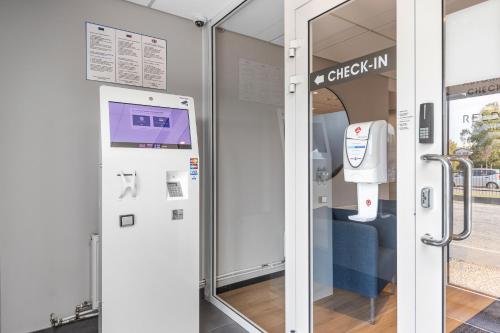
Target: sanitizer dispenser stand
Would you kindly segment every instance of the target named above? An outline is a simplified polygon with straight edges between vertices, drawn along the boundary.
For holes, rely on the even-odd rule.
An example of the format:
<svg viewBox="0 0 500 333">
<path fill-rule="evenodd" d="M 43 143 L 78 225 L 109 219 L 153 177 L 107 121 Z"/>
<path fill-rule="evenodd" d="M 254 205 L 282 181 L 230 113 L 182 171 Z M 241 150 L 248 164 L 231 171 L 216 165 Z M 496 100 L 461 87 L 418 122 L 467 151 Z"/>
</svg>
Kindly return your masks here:
<svg viewBox="0 0 500 333">
<path fill-rule="evenodd" d="M 353 124 L 346 129 L 344 137 L 344 177 L 346 182 L 350 182 L 357 183 L 357 196 L 358 214 L 349 216 L 352 221 L 366 222 L 372 221 L 377 218 L 378 204 L 378 185 L 387 182 L 387 137 L 388 125 L 386 121 L 382 120 Z"/>
</svg>

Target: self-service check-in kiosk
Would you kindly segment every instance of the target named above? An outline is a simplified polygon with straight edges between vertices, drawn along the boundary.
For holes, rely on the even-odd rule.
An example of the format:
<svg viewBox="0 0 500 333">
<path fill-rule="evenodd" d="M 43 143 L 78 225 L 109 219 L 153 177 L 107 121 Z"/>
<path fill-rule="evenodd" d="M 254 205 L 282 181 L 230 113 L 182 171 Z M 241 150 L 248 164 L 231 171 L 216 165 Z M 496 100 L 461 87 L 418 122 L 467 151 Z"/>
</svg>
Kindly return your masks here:
<svg viewBox="0 0 500 333">
<path fill-rule="evenodd" d="M 372 221 L 377 217 L 379 184 L 388 182 L 387 158 L 388 134 L 388 125 L 386 121 L 382 120 L 361 123 L 352 124 L 345 129 L 344 142 L 344 178 L 346 182 L 352 182 L 357 183 L 357 198 L 358 214 L 348 217 L 352 220 L 362 222 Z"/>
<path fill-rule="evenodd" d="M 197 134 L 193 98 L 104 86 L 100 90 L 101 128 L 101 234 L 102 238 L 101 257 L 101 302 L 100 333 L 171 332 L 199 332 L 199 179 Z"/>
</svg>

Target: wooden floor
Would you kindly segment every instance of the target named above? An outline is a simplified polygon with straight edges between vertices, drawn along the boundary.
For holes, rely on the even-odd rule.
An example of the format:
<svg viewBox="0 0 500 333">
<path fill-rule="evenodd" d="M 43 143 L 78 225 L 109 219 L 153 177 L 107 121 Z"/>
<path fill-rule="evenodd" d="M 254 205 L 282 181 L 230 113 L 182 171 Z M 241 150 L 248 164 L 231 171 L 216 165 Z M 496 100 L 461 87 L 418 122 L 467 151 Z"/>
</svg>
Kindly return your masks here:
<svg viewBox="0 0 500 333">
<path fill-rule="evenodd" d="M 368 333 L 381 333 L 396 332 L 396 295 L 391 293 L 391 288 L 387 287 L 376 300 L 376 321 L 374 325 L 368 323 L 370 310 L 369 300 L 356 294 L 336 289 L 335 295 L 320 300 L 314 303 L 314 333 L 345 332 Z M 285 333 L 284 277 L 270 280 L 223 293 L 218 295 L 224 300 L 269 333 Z M 451 331 L 474 316 L 494 301 L 492 299 L 449 286 L 447 292 L 447 333 Z"/>
</svg>

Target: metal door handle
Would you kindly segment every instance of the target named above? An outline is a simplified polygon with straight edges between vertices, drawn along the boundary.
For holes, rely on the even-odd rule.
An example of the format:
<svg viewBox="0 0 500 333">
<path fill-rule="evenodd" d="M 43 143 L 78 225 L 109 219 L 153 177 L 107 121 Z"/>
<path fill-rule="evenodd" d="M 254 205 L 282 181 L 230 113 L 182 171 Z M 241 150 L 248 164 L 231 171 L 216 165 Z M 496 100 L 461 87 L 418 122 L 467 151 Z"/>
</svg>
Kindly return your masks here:
<svg viewBox="0 0 500 333">
<path fill-rule="evenodd" d="M 447 246 L 452 240 L 453 226 L 453 191 L 452 168 L 449 156 L 446 156 L 431 154 L 421 155 L 421 159 L 425 161 L 438 161 L 442 164 L 444 172 L 443 197 L 443 219 L 444 227 L 442 239 L 436 240 L 430 234 L 426 234 L 421 237 L 421 240 L 424 244 L 432 246 L 441 247 Z"/>
<path fill-rule="evenodd" d="M 471 233 L 472 229 L 472 180 L 473 164 L 471 160 L 467 158 L 457 156 L 453 156 L 449 158 L 454 161 L 458 161 L 465 167 L 464 184 L 464 228 L 462 232 L 458 234 L 453 234 L 453 240 L 463 240 L 469 237 Z"/>
</svg>

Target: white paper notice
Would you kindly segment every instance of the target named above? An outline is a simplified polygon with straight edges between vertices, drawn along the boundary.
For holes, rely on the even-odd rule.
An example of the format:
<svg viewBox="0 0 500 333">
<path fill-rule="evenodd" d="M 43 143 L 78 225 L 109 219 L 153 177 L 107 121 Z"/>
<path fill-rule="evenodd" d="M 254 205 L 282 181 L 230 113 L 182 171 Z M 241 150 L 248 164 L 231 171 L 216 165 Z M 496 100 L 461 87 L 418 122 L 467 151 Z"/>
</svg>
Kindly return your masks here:
<svg viewBox="0 0 500 333">
<path fill-rule="evenodd" d="M 166 89 L 166 41 L 146 36 L 142 36 L 143 64 L 143 85 L 144 87 L 160 89 Z"/>
<path fill-rule="evenodd" d="M 95 80 L 109 82 L 115 82 L 115 29 L 87 23 L 86 30 L 87 28 L 87 78 L 91 80 Z"/>
<path fill-rule="evenodd" d="M 141 35 L 119 30 L 116 30 L 116 83 L 125 84 L 136 86 L 142 86 L 142 46 Z"/>
<path fill-rule="evenodd" d="M 87 79 L 143 87 L 166 90 L 166 73 L 167 69 L 166 58 L 166 52 L 167 44 L 166 40 L 156 38 L 87 22 L 86 25 L 87 37 Z"/>
</svg>

